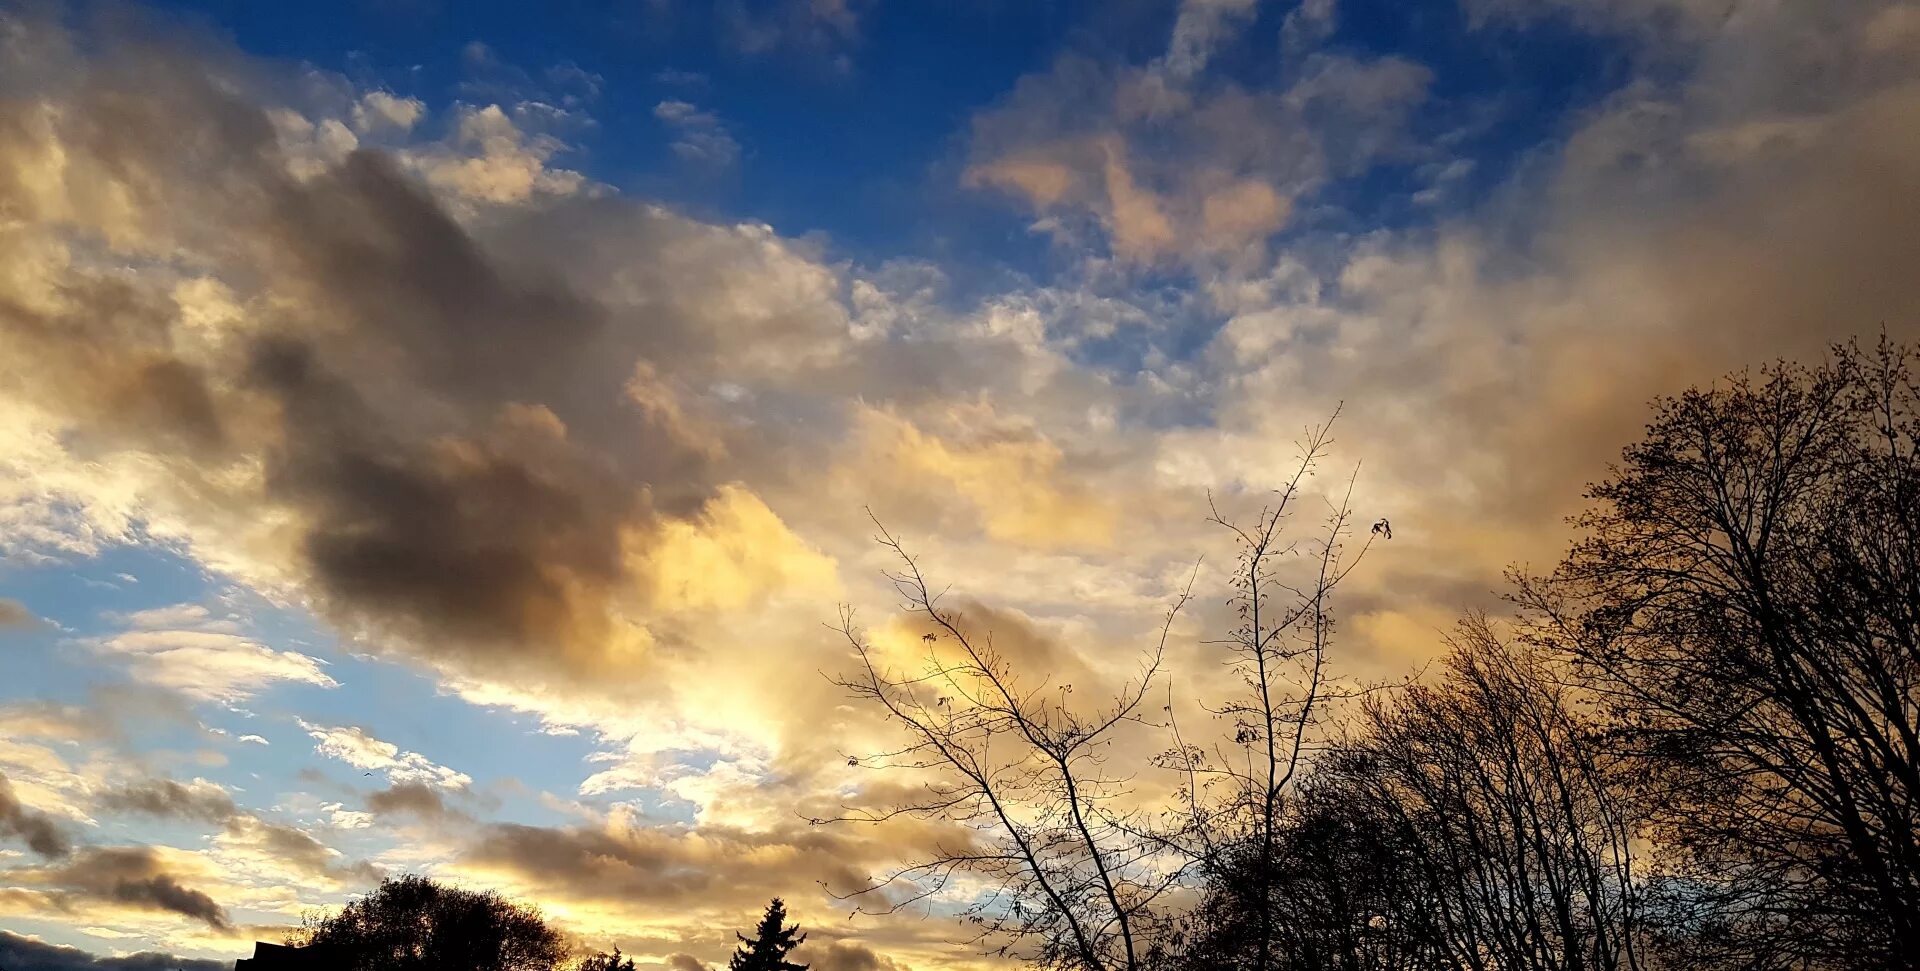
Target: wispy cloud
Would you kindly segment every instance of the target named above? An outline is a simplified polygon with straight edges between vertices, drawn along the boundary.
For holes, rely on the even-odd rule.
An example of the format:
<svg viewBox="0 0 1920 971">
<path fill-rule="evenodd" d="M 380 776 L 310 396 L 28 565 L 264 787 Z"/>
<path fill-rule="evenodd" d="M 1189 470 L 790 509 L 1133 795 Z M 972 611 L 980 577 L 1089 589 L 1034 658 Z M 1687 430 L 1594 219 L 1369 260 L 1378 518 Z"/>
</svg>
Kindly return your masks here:
<svg viewBox="0 0 1920 971">
<path fill-rule="evenodd" d="M 134 629 L 89 641 L 88 646 L 101 655 L 123 665 L 136 680 L 176 692 L 197 701 L 235 704 L 246 700 L 278 682 L 303 684 L 326 688 L 339 687 L 316 658 L 295 651 L 275 650 L 236 631 L 232 621 L 208 619 L 203 606 L 182 605 L 142 613 L 129 619 Z"/>
<path fill-rule="evenodd" d="M 701 110 L 689 102 L 678 100 L 664 100 L 655 105 L 654 115 L 673 129 L 676 134 L 671 146 L 675 154 L 688 161 L 716 167 L 732 166 L 739 158 L 740 146 L 713 112 Z"/>
</svg>

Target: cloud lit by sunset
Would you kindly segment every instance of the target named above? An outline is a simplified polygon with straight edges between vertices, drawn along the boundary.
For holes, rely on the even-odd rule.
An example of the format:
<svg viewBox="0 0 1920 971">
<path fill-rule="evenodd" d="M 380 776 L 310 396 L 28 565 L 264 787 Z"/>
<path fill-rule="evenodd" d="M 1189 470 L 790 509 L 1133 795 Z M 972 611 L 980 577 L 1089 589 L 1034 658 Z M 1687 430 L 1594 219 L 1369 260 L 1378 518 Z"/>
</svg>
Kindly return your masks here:
<svg viewBox="0 0 1920 971">
<path fill-rule="evenodd" d="M 867 656 L 905 669 L 958 643 L 902 602 L 895 536 L 949 605 L 1063 709 L 1127 693 L 1180 596 L 1144 723 L 1124 725 L 1108 751 L 1145 768 L 1122 803 L 1178 790 L 1149 767 L 1169 747 L 1157 710 L 1207 739 L 1235 726 L 1200 703 L 1238 684 L 1216 645 L 1234 629 L 1235 537 L 1209 518 L 1252 521 L 1298 471 L 1303 440 L 1336 414 L 1326 455 L 1303 480 L 1291 526 L 1309 537 L 1344 499 L 1361 559 L 1335 600 L 1332 657 L 1355 684 L 1409 678 L 1439 655 L 1459 616 L 1508 610 L 1509 573 L 1542 574 L 1566 555 L 1585 493 L 1647 428 L 1652 400 L 1781 358 L 1818 363 L 1836 342 L 1920 337 L 1920 9 L 1905 0 L 1065 0 L 263 4 L 157 0 L 0 7 L 0 930 L 100 956 L 150 951 L 225 963 L 404 872 L 525 900 L 582 949 L 620 949 L 647 970 L 719 967 L 774 896 L 809 935 L 794 957 L 818 971 L 931 971 L 1004 965 L 963 918 L 992 888 L 976 876 L 895 909 L 849 893 L 930 855 L 978 844 L 968 822 L 909 812 L 878 823 L 831 821 L 917 797 L 928 775 L 882 768 L 901 727 L 847 690 Z"/>
</svg>

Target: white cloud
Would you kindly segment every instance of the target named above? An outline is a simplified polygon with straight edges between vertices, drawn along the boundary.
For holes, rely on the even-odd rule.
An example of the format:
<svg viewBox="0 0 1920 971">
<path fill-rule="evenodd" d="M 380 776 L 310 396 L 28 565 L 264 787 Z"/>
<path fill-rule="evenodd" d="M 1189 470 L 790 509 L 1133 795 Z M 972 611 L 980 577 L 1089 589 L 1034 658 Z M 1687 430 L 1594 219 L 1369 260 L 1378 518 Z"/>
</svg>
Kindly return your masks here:
<svg viewBox="0 0 1920 971">
<path fill-rule="evenodd" d="M 175 691 L 197 701 L 231 704 L 246 700 L 278 681 L 328 688 L 338 687 L 338 682 L 325 673 L 318 659 L 292 651 L 276 651 L 242 635 L 221 630 L 191 629 L 136 629 L 89 642 L 93 649 L 124 664 L 136 680 Z"/>
<path fill-rule="evenodd" d="M 411 130 L 426 114 L 426 106 L 421 100 L 410 97 L 397 97 L 388 92 L 375 90 L 367 93 L 353 106 L 352 113 L 354 127 L 362 132 L 376 131 L 383 128 L 395 130 L 403 133 Z"/>
<path fill-rule="evenodd" d="M 465 774 L 435 763 L 420 754 L 401 750 L 398 746 L 369 735 L 361 728 L 350 726 L 329 727 L 298 720 L 299 725 L 316 741 L 316 750 L 319 754 L 336 759 L 356 768 L 384 773 L 390 783 L 418 782 L 446 789 L 465 789 L 473 780 Z"/>
<path fill-rule="evenodd" d="M 548 165 L 551 158 L 565 148 L 563 141 L 549 134 L 527 132 L 499 104 L 462 108 L 454 137 L 450 144 L 413 151 L 408 155 L 417 169 L 435 186 L 471 200 L 500 204 L 520 204 L 539 197 L 572 196 L 587 184 L 581 173 Z"/>
</svg>

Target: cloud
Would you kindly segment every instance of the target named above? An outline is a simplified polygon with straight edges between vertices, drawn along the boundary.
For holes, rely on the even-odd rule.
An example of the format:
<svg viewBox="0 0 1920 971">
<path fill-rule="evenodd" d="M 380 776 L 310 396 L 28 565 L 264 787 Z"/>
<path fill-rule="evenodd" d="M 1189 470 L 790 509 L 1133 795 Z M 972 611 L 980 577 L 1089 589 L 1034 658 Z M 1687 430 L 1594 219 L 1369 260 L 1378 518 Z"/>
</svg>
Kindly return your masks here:
<svg viewBox="0 0 1920 971">
<path fill-rule="evenodd" d="M 422 819 L 437 819 L 448 815 L 450 811 L 440 791 L 424 783 L 417 782 L 397 782 L 384 789 L 370 794 L 367 799 L 367 808 L 377 814 L 385 815 L 400 814 L 410 814 Z"/>
<path fill-rule="evenodd" d="M 382 872 L 368 861 L 348 862 L 343 854 L 302 829 L 248 815 L 240 815 L 229 820 L 224 832 L 215 838 L 211 856 L 230 872 L 244 872 L 260 881 L 289 883 L 334 892 L 351 887 L 365 887 L 379 880 Z"/>
<path fill-rule="evenodd" d="M 636 912 L 666 915 L 660 908 L 672 908 L 675 922 L 698 927 L 702 914 L 725 913 L 764 905 L 765 899 L 790 887 L 825 879 L 836 886 L 849 886 L 865 877 L 856 868 L 868 854 L 845 836 L 793 820 L 772 833 L 708 827 L 697 833 L 647 825 L 618 811 L 595 825 L 556 828 L 494 823 L 484 828 L 462 852 L 460 870 L 496 879 L 556 906 L 611 900 L 629 901 Z"/>
<path fill-rule="evenodd" d="M 1167 51 L 1163 62 L 1166 71 L 1176 78 L 1190 78 L 1205 68 L 1215 46 L 1233 29 L 1253 17 L 1258 0 L 1181 0 Z"/>
<path fill-rule="evenodd" d="M 1413 150 L 1405 131 L 1411 112 L 1425 100 L 1432 73 L 1423 66 L 1393 56 L 1364 60 L 1320 53 L 1307 57 L 1282 88 L 1255 91 L 1228 82 L 1194 80 L 1204 61 L 1201 44 L 1242 4 L 1196 1 L 1183 6 L 1179 26 L 1192 36 L 1177 40 L 1167 63 L 1143 68 L 1111 65 L 1079 55 L 1064 55 L 1046 72 L 1023 78 L 1003 103 L 974 117 L 965 185 L 1000 190 L 1056 224 L 1044 224 L 1069 243 L 1086 235 L 1077 224 L 1091 223 L 1117 257 L 1141 264 L 1238 259 L 1287 225 L 1295 206 L 1331 180 L 1352 176 Z"/>
<path fill-rule="evenodd" d="M 352 115 L 355 128 L 363 132 L 376 131 L 385 128 L 405 132 L 410 131 L 426 114 L 426 105 L 417 98 L 397 97 L 387 91 L 369 91 L 353 106 Z"/>
<path fill-rule="evenodd" d="M 319 754 L 342 761 L 354 768 L 384 772 L 391 784 L 416 783 L 443 789 L 465 789 L 473 782 L 469 776 L 433 762 L 420 754 L 399 749 L 396 745 L 371 736 L 358 727 L 331 727 L 312 724 L 302 720 L 298 723 L 317 742 L 316 750 Z"/>
<path fill-rule="evenodd" d="M 740 485 L 722 486 L 694 517 L 662 525 L 629 566 L 634 577 L 649 589 L 649 600 L 662 610 L 703 611 L 739 609 L 772 597 L 831 600 L 841 592 L 835 561 L 803 541 L 757 496 Z"/>
<path fill-rule="evenodd" d="M 582 200 L 578 209 L 501 214 L 483 238 L 407 172 L 410 165 L 449 196 L 518 199 L 530 183 L 492 183 L 490 171 L 360 148 L 295 172 L 268 116 L 227 83 L 231 56 L 184 57 L 164 48 L 108 38 L 86 58 L 42 25 L 40 89 L 1 101 L 0 190 L 32 229 L 8 238 L 15 296 L 0 315 L 0 352 L 35 365 L 8 391 L 10 468 L 22 494 L 49 496 L 47 511 L 79 509 L 92 543 L 159 537 L 254 588 L 309 605 L 351 635 L 458 672 L 535 684 L 590 683 L 609 693 L 642 694 L 655 635 L 628 566 L 661 526 L 716 495 L 715 448 L 672 417 L 699 414 L 722 365 L 786 373 L 832 359 L 846 332 L 836 276 L 760 226 L 706 226 L 642 205 Z M 136 631 L 101 644 L 145 676 L 220 701 L 244 697 L 261 678 L 328 683 L 312 660 L 228 633 Z M 177 273 L 131 278 L 81 257 L 86 236 L 166 261 Z M 504 110 L 471 109 L 458 122 L 467 142 L 530 151 Z M 665 362 L 688 387 L 676 412 L 630 390 L 643 362 Z"/>
<path fill-rule="evenodd" d="M 211 630 L 131 630 L 94 641 L 91 646 L 98 652 L 126 663 L 135 678 L 196 700 L 229 704 L 247 700 L 272 682 L 292 682 L 327 688 L 339 687 L 337 682 L 323 671 L 317 659 L 291 651 L 276 651 L 241 635 Z"/>
<path fill-rule="evenodd" d="M 1007 426 L 990 413 L 958 409 L 947 417 L 954 430 L 952 439 L 926 431 L 896 415 L 874 409 L 863 411 L 858 425 L 864 453 L 854 474 L 877 485 L 895 481 L 908 490 L 931 484 L 943 486 L 977 511 L 990 537 L 999 541 L 1034 547 L 1104 546 L 1111 541 L 1120 513 L 1108 498 L 1081 487 L 1063 470 L 1064 456 L 1060 448 L 1032 429 Z"/>
<path fill-rule="evenodd" d="M 170 954 L 146 951 L 126 955 L 97 956 L 75 948 L 50 944 L 0 929 L 0 965 L 12 971 L 226 971 L 232 962 L 182 958 Z"/>
<path fill-rule="evenodd" d="M 0 598 L 0 630 L 18 630 L 34 628 L 40 626 L 41 620 L 20 602 L 6 598 Z"/>
<path fill-rule="evenodd" d="M 843 73 L 852 69 L 848 50 L 861 39 L 860 20 L 864 8 L 870 7 L 875 0 L 724 0 L 717 7 L 718 20 L 736 50 L 751 57 L 784 51 L 822 60 L 833 70 Z"/>
<path fill-rule="evenodd" d="M 809 944 L 795 953 L 795 959 L 818 971 L 910 971 L 909 966 L 877 953 L 870 947 L 856 941 L 837 940 L 821 944 Z"/>
<path fill-rule="evenodd" d="M 72 844 L 61 828 L 51 817 L 22 805 L 16 797 L 9 781 L 4 773 L 0 773 L 0 838 L 14 839 L 23 843 L 33 852 L 45 858 L 56 859 L 67 857 L 72 851 Z"/>
<path fill-rule="evenodd" d="M 242 874 L 274 884 L 337 888 L 350 885 L 362 885 L 377 879 L 380 873 L 368 863 L 347 863 L 342 854 L 302 829 L 263 818 L 236 805 L 230 793 L 216 784 L 197 779 L 187 785 L 169 779 L 151 779 L 114 786 L 97 796 L 98 807 L 109 812 L 205 822 L 218 825 L 210 858 L 230 878 Z M 335 823 L 340 826 L 341 814 L 334 812 Z"/>
<path fill-rule="evenodd" d="M 40 701 L 30 701 L 0 706 L 0 737 L 17 739 L 42 738 L 76 741 L 102 738 L 114 734 L 114 725 L 104 724 L 99 711 L 76 705 L 63 705 Z"/>
<path fill-rule="evenodd" d="M 652 109 L 655 117 L 673 128 L 676 134 L 670 148 L 682 159 L 707 166 L 724 168 L 733 165 L 739 158 L 740 146 L 713 112 L 700 110 L 689 102 L 679 100 L 664 100 Z"/>
<path fill-rule="evenodd" d="M 587 183 L 579 173 L 549 166 L 549 161 L 566 147 L 557 137 L 542 133 L 530 134 L 496 103 L 477 108 L 463 108 L 456 122 L 455 136 L 450 144 L 440 149 L 414 152 L 408 157 L 432 184 L 473 200 L 503 205 L 524 203 L 538 196 L 566 196 L 581 191 Z"/>
<path fill-rule="evenodd" d="M 830 599 L 887 609 L 865 504 L 906 534 L 969 617 L 1022 667 L 1088 688 L 1118 670 L 1204 552 L 1217 572 L 1226 543 L 1200 526 L 1210 488 L 1231 509 L 1257 503 L 1290 465 L 1298 429 L 1344 399 L 1340 459 L 1365 459 L 1357 499 L 1397 527 L 1341 596 L 1340 665 L 1398 675 L 1458 608 L 1492 603 L 1505 565 L 1559 555 L 1559 517 L 1643 420 L 1645 397 L 1771 354 L 1816 355 L 1825 339 L 1878 327 L 1915 333 L 1914 179 L 1915 33 L 1891 4 L 1779 5 L 1701 27 L 1611 95 L 1570 115 L 1512 171 L 1433 130 L 1463 110 L 1420 64 L 1297 49 L 1267 82 L 1220 76 L 1244 10 L 1192 4 L 1163 64 L 1069 54 L 1018 85 L 964 133 L 968 182 L 1005 195 L 1056 242 L 1057 274 L 976 297 L 940 266 L 908 260 L 861 266 L 756 223 L 708 223 L 591 187 L 540 189 L 565 147 L 511 97 L 434 112 L 457 129 L 442 142 L 386 125 L 360 143 L 352 90 L 287 122 L 249 80 L 265 67 L 142 45 L 12 41 L 24 80 L 0 99 L 0 199 L 19 222 L 0 244 L 0 543 L 80 557 L 120 543 L 153 543 L 333 625 L 357 652 L 410 662 L 466 701 L 525 712 L 598 748 L 577 791 L 665 805 L 662 819 L 545 798 L 577 824 L 542 827 L 457 819 L 445 796 L 465 775 L 386 741 L 377 711 L 360 728 L 303 724 L 321 753 L 384 776 L 352 847 L 404 825 L 411 841 L 373 857 L 540 898 L 557 921 L 694 961 L 719 959 L 763 898 L 819 878 L 853 881 L 949 833 L 820 831 L 793 818 L 894 792 L 844 761 L 892 741 L 819 676 L 849 662 L 817 622 Z M 312 902 L 286 887 L 349 888 L 372 873 L 307 830 L 243 811 L 208 850 L 282 913 Z M 149 646 L 102 654 L 134 669 L 168 648 L 295 663 L 210 610 L 122 619 Z M 820 936 L 820 964 L 951 961 L 943 922 L 861 924 L 858 945 Z M 1340 211 L 1348 181 L 1408 171 L 1407 220 L 1374 227 Z M 1204 639 L 1228 622 L 1198 602 L 1169 659 L 1182 693 L 1223 676 Z M 41 914 L 91 915 L 112 896 L 73 885 L 22 883 Z M 876 645 L 905 657 L 923 644 L 914 625 L 882 612 L 871 624 Z M 0 724 L 49 731 L 73 712 L 0 711 Z M 359 821 L 339 786 L 300 820 Z M 1286 44 L 1322 35 L 1333 7 L 1316 3 Z M 213 895 L 202 874 L 167 854 L 175 885 Z M 18 757 L 64 766 L 52 749 L 10 743 Z M 143 899 L 135 913 L 180 917 Z"/>
<path fill-rule="evenodd" d="M 111 811 L 221 823 L 235 816 L 238 811 L 230 795 L 218 785 L 198 779 L 187 785 L 168 779 L 155 779 L 117 787 L 102 794 L 99 800 L 102 807 Z"/>
<path fill-rule="evenodd" d="M 867 925 L 843 931 L 823 918 L 841 905 L 799 890 L 824 881 L 837 892 L 862 884 L 902 849 L 925 853 L 936 842 L 965 846 L 966 833 L 951 829 L 889 824 L 878 831 L 879 846 L 868 830 L 806 825 L 786 812 L 772 829 L 716 825 L 694 829 L 660 826 L 618 807 L 614 812 L 574 826 L 544 827 L 487 824 L 465 842 L 448 873 L 462 880 L 484 883 L 514 895 L 540 900 L 548 914 L 588 927 L 634 954 L 672 955 L 668 966 L 696 968 L 723 961 L 736 942 L 733 931 L 750 928 L 771 896 L 785 895 L 796 920 L 812 932 L 814 955 L 865 969 L 860 948 L 836 947 L 833 942 L 856 932 L 867 947 L 927 956 L 927 963 L 967 962 L 951 949 L 952 925 L 944 921 L 913 921 L 893 928 Z M 883 960 L 878 971 L 899 971 L 901 965 Z"/>
<path fill-rule="evenodd" d="M 67 910 L 78 904 L 101 904 L 183 916 L 219 931 L 231 927 L 224 910 L 206 893 L 184 884 L 162 853 L 150 847 L 85 847 L 56 865 L 0 871 L 0 877 L 31 887 L 46 887 L 54 910 Z"/>
</svg>

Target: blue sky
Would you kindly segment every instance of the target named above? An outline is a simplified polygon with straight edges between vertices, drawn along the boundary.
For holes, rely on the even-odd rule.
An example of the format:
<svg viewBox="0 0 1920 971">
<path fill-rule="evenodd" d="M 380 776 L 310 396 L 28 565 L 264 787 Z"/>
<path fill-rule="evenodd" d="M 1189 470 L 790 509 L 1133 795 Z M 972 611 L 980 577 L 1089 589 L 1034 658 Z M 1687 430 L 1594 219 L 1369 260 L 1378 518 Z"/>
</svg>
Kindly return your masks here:
<svg viewBox="0 0 1920 971">
<path fill-rule="evenodd" d="M 725 218 L 764 220 L 786 235 L 827 234 L 836 252 L 871 263 L 910 255 L 1044 277 L 1064 268 L 1025 229 L 1030 220 L 1010 206 L 957 185 L 970 118 L 1066 53 L 1140 63 L 1159 54 L 1178 11 L 1167 3 L 866 4 L 852 29 L 770 39 L 765 49 L 742 50 L 736 21 L 772 22 L 788 13 L 776 4 L 654 5 L 643 3 L 569 3 L 552 10 L 514 3 L 313 5 L 236 2 L 159 5 L 226 35 L 250 53 L 313 66 L 434 104 L 475 100 L 491 84 L 576 98 L 593 121 L 566 157 L 569 165 L 624 190 Z M 1350 2 L 1342 4 L 1331 34 L 1309 50 L 1282 52 L 1278 38 L 1290 8 L 1266 3 L 1216 54 L 1212 72 L 1222 81 L 1258 88 L 1271 85 L 1313 54 L 1407 57 L 1433 70 L 1432 104 L 1418 123 L 1431 135 L 1459 131 L 1458 150 L 1477 166 L 1453 205 L 1468 205 L 1625 80 L 1632 52 L 1621 38 L 1574 30 L 1561 18 L 1474 28 L 1461 4 Z M 1386 165 L 1330 192 L 1329 221 L 1348 231 L 1432 219 L 1435 212 L 1408 204 L 1419 185 L 1413 165 Z M 687 164 L 670 150 L 675 132 L 653 114 L 657 103 L 683 99 L 715 114 L 741 145 L 740 163 L 721 172 Z M 562 81 L 573 68 L 593 77 L 587 84 Z"/>
<path fill-rule="evenodd" d="M 849 604 L 878 655 L 911 665 L 922 632 L 899 611 L 868 511 L 898 532 L 1032 676 L 1114 689 L 1198 558 L 1200 589 L 1225 589 L 1231 553 L 1204 523 L 1210 505 L 1253 510 L 1291 473 L 1301 430 L 1339 410 L 1335 457 L 1307 490 L 1320 503 L 1352 472 L 1362 519 L 1392 518 L 1395 536 L 1357 572 L 1341 614 L 1339 664 L 1357 677 L 1416 671 L 1461 611 L 1500 609 L 1505 570 L 1553 563 L 1584 488 L 1642 425 L 1647 399 L 1776 356 L 1810 356 L 1859 333 L 1914 334 L 1920 295 L 1912 276 L 1920 18 L 1910 3 L 1663 0 L 1120 0 L 1108 3 L 833 0 L 308 4 L 229 1 L 55 8 L 0 15 L 0 267 L 0 928 L 100 954 L 153 950 L 227 960 L 390 874 L 412 870 L 533 900 L 583 946 L 619 946 L 650 968 L 712 966 L 770 895 L 812 927 L 816 970 L 969 968 L 993 963 L 951 943 L 967 885 L 912 918 L 846 917 L 839 895 L 957 829 L 933 819 L 854 829 L 809 823 L 902 790 L 858 759 L 899 741 L 832 682 L 854 658 L 828 624 Z M 1210 595 L 1176 629 L 1169 671 L 1199 713 L 1221 671 L 1206 645 L 1228 619 Z"/>
</svg>

